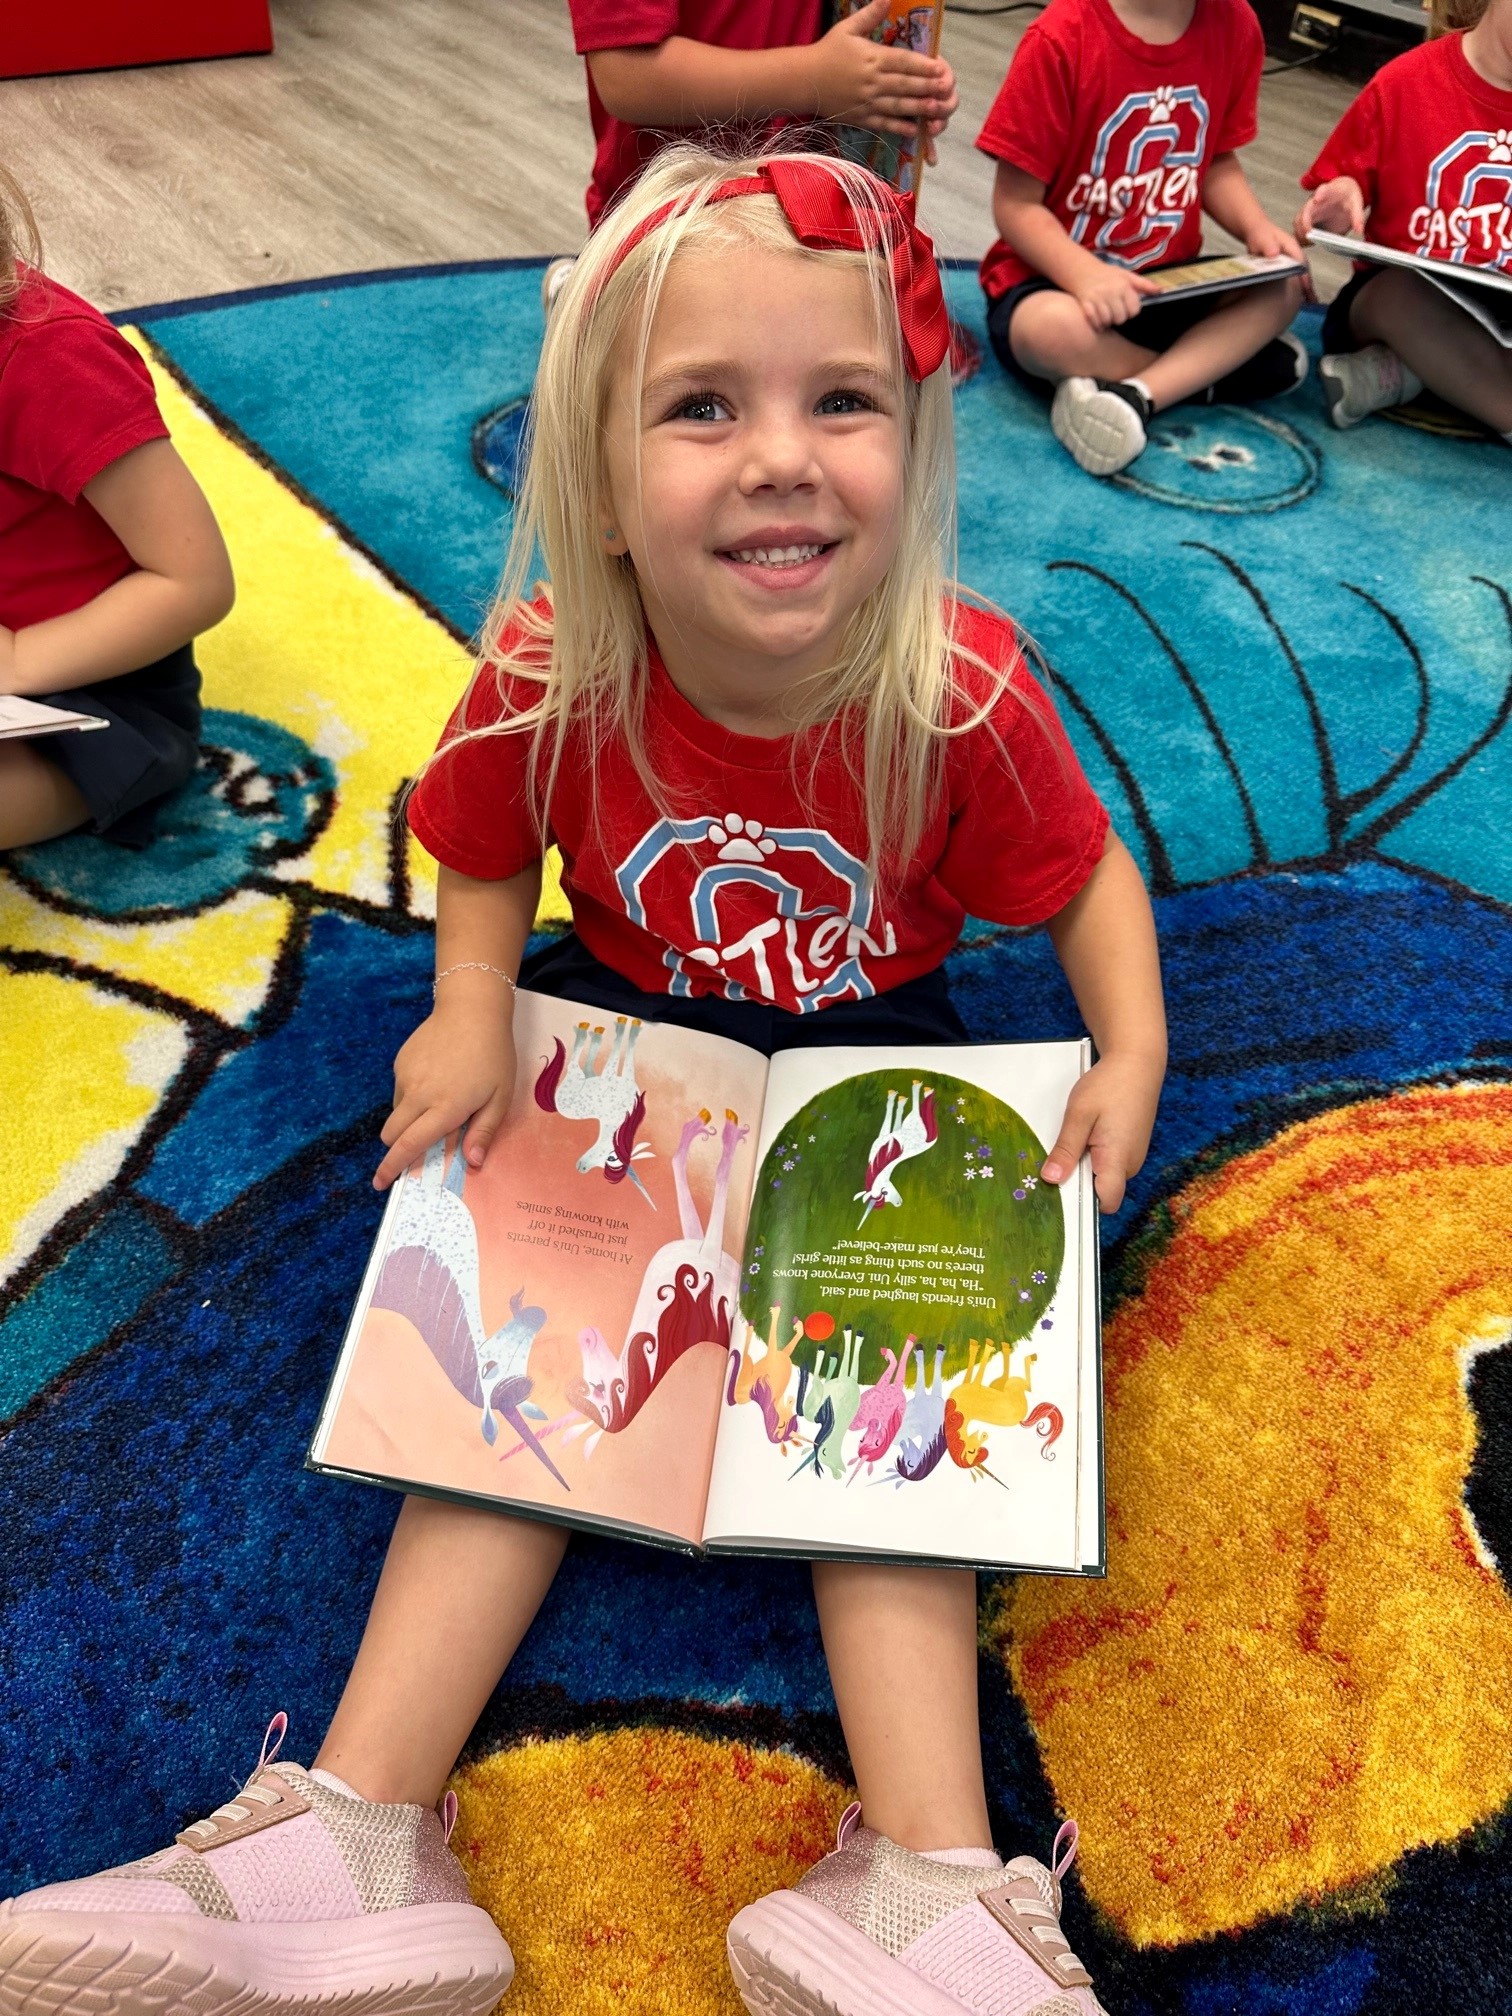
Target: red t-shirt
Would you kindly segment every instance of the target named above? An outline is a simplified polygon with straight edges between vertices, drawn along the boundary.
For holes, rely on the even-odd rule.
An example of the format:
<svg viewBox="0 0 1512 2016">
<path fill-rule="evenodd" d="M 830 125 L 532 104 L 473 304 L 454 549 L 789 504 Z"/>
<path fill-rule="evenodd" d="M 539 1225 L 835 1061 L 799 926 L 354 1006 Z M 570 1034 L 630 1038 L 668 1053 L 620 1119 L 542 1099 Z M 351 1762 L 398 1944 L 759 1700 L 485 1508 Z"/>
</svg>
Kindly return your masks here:
<svg viewBox="0 0 1512 2016">
<path fill-rule="evenodd" d="M 1475 265 L 1512 267 L 1512 93 L 1494 88 L 1471 69 L 1458 31 L 1415 48 L 1388 62 L 1361 91 L 1301 181 L 1308 190 L 1344 174 L 1360 183 L 1368 213 L 1367 239 L 1401 251 Z"/>
<path fill-rule="evenodd" d="M 20 295 L 0 317 L 0 625 L 14 630 L 81 607 L 135 567 L 126 548 L 80 492 L 106 467 L 145 442 L 168 435 L 143 359 L 93 306 L 41 274 L 28 273 Z"/>
<path fill-rule="evenodd" d="M 1022 39 L 976 144 L 984 153 L 1019 168 L 1045 185 L 1045 203 L 1076 242 L 1109 262 L 1135 267 L 1182 262 L 1200 252 L 1203 183 L 1213 157 L 1247 145 L 1255 136 L 1264 36 L 1246 0 L 1199 0 L 1184 35 L 1168 45 L 1149 44 L 1126 27 L 1106 0 L 1053 0 Z M 981 261 L 981 285 L 994 301 L 1035 271 L 999 238 Z"/>
<path fill-rule="evenodd" d="M 729 50 L 753 51 L 811 44 L 820 33 L 822 0 L 569 0 L 576 50 L 582 55 L 608 49 L 656 46 L 674 34 Z M 593 173 L 586 200 L 590 230 L 623 187 L 636 178 L 652 156 L 671 140 L 698 135 L 698 129 L 640 128 L 609 115 L 588 74 L 589 109 L 596 145 Z"/>
<path fill-rule="evenodd" d="M 811 780 L 809 766 L 791 738 L 767 739 L 729 732 L 701 715 L 675 688 L 650 644 L 645 736 L 653 774 L 666 780 L 679 816 L 668 819 L 648 797 L 622 744 L 608 746 L 595 762 L 569 737 L 549 818 L 577 931 L 589 952 L 647 992 L 759 1000 L 798 1012 L 838 999 L 869 997 L 937 967 L 954 946 L 967 913 L 1016 927 L 1042 923 L 1078 893 L 1100 857 L 1109 823 L 1046 699 L 1019 657 L 1011 628 L 998 618 L 962 608 L 958 635 L 991 664 L 1013 665 L 1013 686 L 1039 703 L 1039 719 L 1008 689 L 985 724 L 947 743 L 944 792 L 911 866 L 885 894 L 874 895 L 866 873 L 867 842 L 862 794 L 832 739 Z M 410 829 L 437 860 L 470 878 L 504 879 L 534 863 L 542 852 L 527 792 L 530 736 L 500 734 L 458 744 L 423 775 L 408 804 Z M 497 683 L 485 677 L 449 725 L 477 727 L 501 718 Z"/>
</svg>

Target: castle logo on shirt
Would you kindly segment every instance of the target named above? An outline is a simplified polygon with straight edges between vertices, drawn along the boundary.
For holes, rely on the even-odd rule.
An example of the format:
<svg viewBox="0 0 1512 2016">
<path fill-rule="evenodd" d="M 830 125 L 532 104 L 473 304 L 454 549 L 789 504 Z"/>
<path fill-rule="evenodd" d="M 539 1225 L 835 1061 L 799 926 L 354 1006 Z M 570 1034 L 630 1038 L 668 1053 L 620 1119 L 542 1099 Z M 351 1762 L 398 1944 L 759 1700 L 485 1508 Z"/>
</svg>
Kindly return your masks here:
<svg viewBox="0 0 1512 2016">
<path fill-rule="evenodd" d="M 1414 249 L 1428 257 L 1477 266 L 1512 267 L 1512 130 L 1463 132 L 1430 162 L 1425 187 L 1425 202 L 1412 213 L 1407 227 Z"/>
<path fill-rule="evenodd" d="M 761 822 L 728 812 L 720 816 L 657 821 L 627 853 L 614 876 L 629 921 L 665 940 L 670 995 L 690 995 L 695 974 L 715 981 L 726 999 L 758 1001 L 805 1013 L 837 999 L 870 997 L 878 991 L 869 967 L 895 953 L 894 926 L 882 920 L 866 867 L 822 828 L 767 828 Z"/>
<path fill-rule="evenodd" d="M 1065 201 L 1074 218 L 1069 235 L 1098 255 L 1124 265 L 1143 266 L 1161 261 L 1200 199 L 1202 167 L 1210 125 L 1209 105 L 1195 84 L 1129 93 L 1099 129 L 1088 170 L 1075 179 Z"/>
</svg>

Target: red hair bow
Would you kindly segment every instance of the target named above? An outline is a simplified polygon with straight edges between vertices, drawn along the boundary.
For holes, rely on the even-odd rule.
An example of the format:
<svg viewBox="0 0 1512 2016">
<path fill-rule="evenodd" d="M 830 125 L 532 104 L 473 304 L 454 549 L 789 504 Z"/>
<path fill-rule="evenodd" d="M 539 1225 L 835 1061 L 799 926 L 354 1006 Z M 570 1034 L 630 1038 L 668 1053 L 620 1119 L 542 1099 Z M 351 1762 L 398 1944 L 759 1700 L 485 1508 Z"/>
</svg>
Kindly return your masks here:
<svg viewBox="0 0 1512 2016">
<path fill-rule="evenodd" d="M 733 177 L 717 185 L 706 200 L 711 204 L 741 196 L 764 194 L 775 196 L 798 243 L 813 249 L 886 251 L 892 273 L 906 367 L 915 382 L 925 378 L 942 365 L 949 351 L 949 327 L 942 286 L 931 240 L 919 229 L 895 193 L 877 177 L 866 174 L 872 206 L 856 205 L 847 183 L 816 160 L 778 156 L 747 175 Z M 605 284 L 632 249 L 687 205 L 680 197 L 654 211 L 623 242 L 601 284 Z"/>
</svg>

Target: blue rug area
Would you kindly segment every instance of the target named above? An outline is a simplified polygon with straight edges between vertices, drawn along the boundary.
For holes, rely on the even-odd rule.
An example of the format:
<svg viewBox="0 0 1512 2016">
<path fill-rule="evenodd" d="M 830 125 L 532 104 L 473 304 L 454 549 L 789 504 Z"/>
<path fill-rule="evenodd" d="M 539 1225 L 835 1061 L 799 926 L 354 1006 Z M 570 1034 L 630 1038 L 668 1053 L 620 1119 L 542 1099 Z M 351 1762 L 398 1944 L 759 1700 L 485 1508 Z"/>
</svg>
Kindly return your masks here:
<svg viewBox="0 0 1512 2016">
<path fill-rule="evenodd" d="M 1314 383 L 1272 407 L 1175 411 L 1126 478 L 1100 485 L 1077 471 L 991 355 L 958 395 L 962 578 L 1009 609 L 1038 640 L 1078 749 L 1154 890 L 1172 1013 L 1172 1072 L 1150 1161 L 1104 1241 L 1110 1332 L 1110 1469 L 1131 1539 L 1113 1541 L 1108 1583 L 1058 1596 L 1010 1584 L 984 1592 L 982 1678 L 990 1782 L 1000 1842 L 1043 1847 L 1073 1791 L 1091 1844 L 1069 1922 L 1115 2016 L 1414 2016 L 1427 1991 L 1462 2016 L 1512 2009 L 1512 1764 L 1511 1664 L 1512 1432 L 1512 1270 L 1498 1261 L 1512 1142 L 1512 607 L 1506 450 L 1381 423 L 1330 433 Z M 256 1724 L 283 1705 L 305 1750 L 328 1717 L 356 1641 L 394 1507 L 385 1495 L 303 1474 L 301 1457 L 377 1216 L 368 1181 L 394 1047 L 424 1011 L 432 943 L 401 859 L 358 874 L 322 852 L 357 790 L 364 667 L 332 669 L 333 725 L 259 693 L 272 642 L 214 728 L 219 783 L 181 813 L 164 886 L 87 840 L 17 858 L 1 878 L 0 981 L 79 985 L 118 1008 L 174 1009 L 185 1032 L 134 1144 L 94 1187 L 77 1182 L 0 1294 L 0 1761 L 0 1890 L 143 1853 L 227 1791 Z M 279 486 L 454 639 L 475 629 L 504 550 L 514 443 L 540 337 L 539 267 L 508 264 L 352 279 L 146 311 L 131 319 L 229 447 L 272 470 Z M 513 1823 L 492 1786 L 547 1747 L 561 1811 L 593 1796 L 628 1831 L 644 1745 L 691 1774 L 754 1753 L 828 1813 L 846 1772 L 803 1571 L 786 1565 L 691 1567 L 640 1548 L 575 1545 L 560 1584 L 472 1741 L 463 1786 L 501 1836 Z M 1171 1551 L 1169 1587 L 1213 1652 L 1184 1667 L 1139 1589 L 1138 1539 L 1201 1498 L 1183 1451 L 1135 1463 L 1136 1421 L 1119 1393 L 1157 1345 L 1171 1353 L 1173 1406 L 1185 1390 L 1176 1321 L 1234 1368 L 1236 1486 L 1216 1453 L 1205 1472 L 1234 1529 L 1274 1521 L 1274 1558 L 1234 1610 L 1222 1576 Z M 1286 1420 L 1314 1422 L 1314 1394 L 1341 1449 L 1380 1435 L 1383 1465 L 1417 1435 L 1442 1544 L 1436 1607 L 1361 1543 L 1371 1507 L 1338 1482 L 1284 1513 L 1300 1465 L 1331 1462 L 1320 1426 L 1277 1441 L 1240 1433 L 1244 1395 L 1274 1381 Z M 610 1969 L 598 1926 L 584 1925 L 571 1966 L 499 1905 L 522 1960 L 520 2009 L 721 2009 L 719 1900 L 659 1861 L 628 1877 L 622 1902 L 652 1918 L 663 1875 L 705 1971 L 681 2001 Z M 951 965 L 957 999 L 978 1038 L 1064 1035 L 1076 1014 L 1046 941 L 973 925 Z M 1304 1267 L 1263 1284 L 1279 1312 L 1263 1336 L 1208 1303 L 1203 1240 L 1277 1238 L 1334 1178 L 1339 1138 L 1364 1172 Z M 276 903 L 266 991 L 188 1013 L 173 932 L 224 927 L 212 965 Z M 1390 1282 L 1364 1318 L 1326 1293 L 1295 1337 L 1283 1306 L 1338 1281 L 1398 1219 L 1404 1268 L 1433 1276 L 1432 1322 Z M 1392 1667 L 1443 1658 L 1476 1662 L 1472 1700 L 1444 1691 L 1432 1742 L 1411 1741 Z M 1404 1427 L 1375 1406 L 1408 1351 L 1442 1368 L 1447 1394 Z M 740 1841 L 743 1807 L 701 1779 L 684 1797 L 719 1841 Z M 1462 1146 L 1440 1151 L 1424 1099 L 1463 1094 Z M 1421 1126 L 1422 1171 L 1397 1175 L 1382 1142 Z M 953 310 L 987 347 L 973 279 L 951 274 Z M 1237 1772 L 1232 1814 L 1217 1819 L 1190 1786 Z M 1344 1658 L 1351 1688 L 1320 1712 L 1306 1688 Z M 1440 1208 L 1463 1236 L 1453 1262 L 1428 1236 Z M 560 1885 L 576 1881 L 567 1834 L 544 1858 Z M 1159 1704 L 1138 1689 L 1143 1657 L 1171 1677 Z M 47 917 L 67 921 L 66 948 L 36 950 Z M 1080 1793 L 1080 1751 L 1110 1788 Z M 1244 1727 L 1266 1730 L 1248 1783 Z M 158 965 L 125 943 L 140 918 Z M 1146 1769 L 1158 1814 L 1133 1813 Z M 1400 1657 L 1380 1650 L 1393 1601 Z"/>
</svg>

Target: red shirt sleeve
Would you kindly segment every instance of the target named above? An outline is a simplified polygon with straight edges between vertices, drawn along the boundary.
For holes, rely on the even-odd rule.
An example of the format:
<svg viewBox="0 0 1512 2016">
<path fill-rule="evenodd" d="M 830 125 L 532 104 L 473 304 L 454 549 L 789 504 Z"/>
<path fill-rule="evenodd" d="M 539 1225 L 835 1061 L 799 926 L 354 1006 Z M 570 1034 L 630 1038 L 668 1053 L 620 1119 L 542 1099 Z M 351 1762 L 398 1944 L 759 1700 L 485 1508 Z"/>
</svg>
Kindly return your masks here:
<svg viewBox="0 0 1512 2016">
<path fill-rule="evenodd" d="M 463 875 L 482 880 L 507 880 L 540 859 L 543 850 L 530 787 L 533 731 L 504 731 L 468 737 L 464 731 L 492 728 L 536 704 L 538 689 L 525 680 L 499 679 L 492 667 L 485 667 L 451 717 L 431 764 L 422 773 L 409 798 L 405 812 L 411 832 L 437 861 Z"/>
<path fill-rule="evenodd" d="M 950 834 L 936 876 L 972 916 L 1019 927 L 1041 924 L 1061 910 L 1081 890 L 1101 856 L 1109 826 L 1108 814 L 1086 778 L 1050 699 L 1019 657 L 1011 679 L 985 723 L 953 744 L 949 769 L 951 812 Z"/>
<path fill-rule="evenodd" d="M 1251 143 L 1258 133 L 1258 98 L 1265 51 L 1263 34 L 1257 17 L 1247 4 L 1235 9 L 1233 64 L 1236 83 L 1214 141 L 1214 153 L 1223 153 L 1239 149 Z"/>
<path fill-rule="evenodd" d="M 613 48 L 655 46 L 679 31 L 678 0 L 568 0 L 576 50 L 580 55 Z"/>
<path fill-rule="evenodd" d="M 978 150 L 1021 169 L 1048 187 L 1055 180 L 1073 124 L 1073 98 L 1071 70 L 1064 51 L 1036 22 L 1030 27 L 1019 46 L 976 143 Z"/>
<path fill-rule="evenodd" d="M 1301 178 L 1302 188 L 1311 190 L 1340 176 L 1350 176 L 1361 185 L 1367 210 L 1375 206 L 1382 141 L 1381 95 L 1373 82 L 1366 85 L 1327 140 L 1316 160 Z"/>
<path fill-rule="evenodd" d="M 118 458 L 148 441 L 167 437 L 169 431 L 158 408 L 149 371 L 137 352 L 105 321 L 64 314 L 50 318 L 18 337 L 0 373 L 0 471 L 76 504 L 84 487 Z"/>
</svg>

